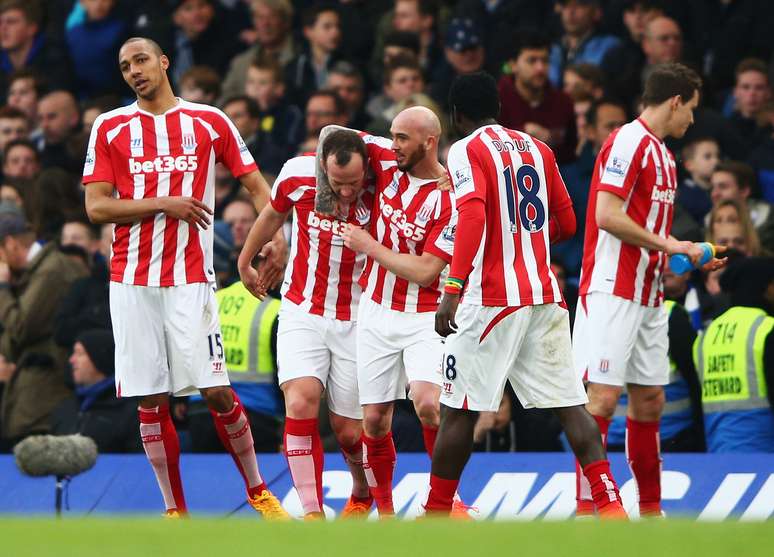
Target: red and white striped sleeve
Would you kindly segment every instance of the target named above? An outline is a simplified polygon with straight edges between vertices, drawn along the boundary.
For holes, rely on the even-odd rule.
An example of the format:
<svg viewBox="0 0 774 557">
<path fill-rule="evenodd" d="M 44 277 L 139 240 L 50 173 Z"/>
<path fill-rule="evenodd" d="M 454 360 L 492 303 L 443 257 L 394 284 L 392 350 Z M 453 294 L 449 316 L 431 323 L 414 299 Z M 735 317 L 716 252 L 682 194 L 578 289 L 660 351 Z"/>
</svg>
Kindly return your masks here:
<svg viewBox="0 0 774 557">
<path fill-rule="evenodd" d="M 310 181 L 314 176 L 315 154 L 310 154 L 292 158 L 284 164 L 272 187 L 271 198 L 271 206 L 280 213 L 288 212 L 298 200 L 302 197 L 304 192 L 311 188 Z"/>
<path fill-rule="evenodd" d="M 219 110 L 213 113 L 214 117 L 212 118 L 213 126 L 218 135 L 214 142 L 217 161 L 224 164 L 236 178 L 258 169 L 254 159 L 247 146 L 236 127 L 226 115 Z"/>
<path fill-rule="evenodd" d="M 486 200 L 486 180 L 484 172 L 476 158 L 471 152 L 472 141 L 461 140 L 452 145 L 447 160 L 447 167 L 456 199 L 456 204 L 458 208 L 467 201 L 474 198 Z"/>
<path fill-rule="evenodd" d="M 642 162 L 645 147 L 647 143 L 646 137 L 634 126 L 624 126 L 604 145 L 598 159 L 602 164 L 599 182 L 598 190 L 607 191 L 624 199 L 628 197 L 643 167 Z"/>
<path fill-rule="evenodd" d="M 448 192 L 442 192 L 440 198 L 438 215 L 432 223 L 427 233 L 427 237 L 424 246 L 424 250 L 450 263 L 454 252 L 454 243 L 456 228 L 456 214 L 451 197 Z"/>
<path fill-rule="evenodd" d="M 116 181 L 115 175 L 110 156 L 108 142 L 107 142 L 105 118 L 101 115 L 93 124 L 88 144 L 83 173 L 82 184 L 87 184 L 97 182 L 107 182 L 115 185 Z"/>
</svg>

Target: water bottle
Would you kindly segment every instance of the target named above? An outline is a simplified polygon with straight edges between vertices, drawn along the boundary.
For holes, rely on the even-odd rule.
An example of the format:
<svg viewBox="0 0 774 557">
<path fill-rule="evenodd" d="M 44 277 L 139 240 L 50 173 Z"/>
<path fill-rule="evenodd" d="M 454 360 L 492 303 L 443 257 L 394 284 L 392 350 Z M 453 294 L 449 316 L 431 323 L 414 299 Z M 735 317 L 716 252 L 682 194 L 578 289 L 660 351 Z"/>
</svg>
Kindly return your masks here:
<svg viewBox="0 0 774 557">
<path fill-rule="evenodd" d="M 711 260 L 715 255 L 715 246 L 710 243 L 704 242 L 699 244 L 703 251 L 702 256 L 696 268 L 694 267 L 689 257 L 684 254 L 676 254 L 671 256 L 669 260 L 669 267 L 675 274 L 680 275 L 702 266 Z"/>
</svg>

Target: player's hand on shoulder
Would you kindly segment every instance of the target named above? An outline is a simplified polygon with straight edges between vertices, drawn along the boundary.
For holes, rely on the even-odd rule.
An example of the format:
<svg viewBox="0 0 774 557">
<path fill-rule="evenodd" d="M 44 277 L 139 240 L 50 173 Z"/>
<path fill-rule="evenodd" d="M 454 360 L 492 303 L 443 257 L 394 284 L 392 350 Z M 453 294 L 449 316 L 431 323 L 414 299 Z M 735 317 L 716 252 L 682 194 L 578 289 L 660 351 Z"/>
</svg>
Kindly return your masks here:
<svg viewBox="0 0 774 557">
<path fill-rule="evenodd" d="M 365 230 L 363 228 L 351 225 L 347 225 L 344 229 L 342 236 L 343 236 L 345 246 L 354 251 L 369 254 L 370 249 L 375 241 L 373 237 Z"/>
<path fill-rule="evenodd" d="M 446 337 L 457 332 L 458 327 L 455 320 L 457 308 L 459 304 L 460 298 L 459 294 L 454 294 L 444 293 L 435 316 L 435 330 L 441 337 Z"/>
<path fill-rule="evenodd" d="M 171 196 L 158 198 L 161 210 L 168 216 L 196 225 L 202 229 L 206 229 L 210 225 L 213 212 L 211 208 L 201 201 L 192 197 L 184 197 Z"/>
</svg>

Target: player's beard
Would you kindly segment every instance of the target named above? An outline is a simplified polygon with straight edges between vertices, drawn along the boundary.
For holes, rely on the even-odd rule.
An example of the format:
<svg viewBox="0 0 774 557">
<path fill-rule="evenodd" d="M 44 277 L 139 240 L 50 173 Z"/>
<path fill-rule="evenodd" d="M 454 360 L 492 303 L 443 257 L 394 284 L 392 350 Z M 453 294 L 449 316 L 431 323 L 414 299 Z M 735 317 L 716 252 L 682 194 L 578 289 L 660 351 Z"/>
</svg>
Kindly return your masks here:
<svg viewBox="0 0 774 557">
<path fill-rule="evenodd" d="M 411 155 L 407 156 L 402 164 L 400 162 L 398 165 L 399 170 L 406 172 L 410 172 L 414 166 L 420 162 L 424 158 L 426 154 L 426 150 L 423 145 L 419 145 L 415 151 Z"/>
</svg>

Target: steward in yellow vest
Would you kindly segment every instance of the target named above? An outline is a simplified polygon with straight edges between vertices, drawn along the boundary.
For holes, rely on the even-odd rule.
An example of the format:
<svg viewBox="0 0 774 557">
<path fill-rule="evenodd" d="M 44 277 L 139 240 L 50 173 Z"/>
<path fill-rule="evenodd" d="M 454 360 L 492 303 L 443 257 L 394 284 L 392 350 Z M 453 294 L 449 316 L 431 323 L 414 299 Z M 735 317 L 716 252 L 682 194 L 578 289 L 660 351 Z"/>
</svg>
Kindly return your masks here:
<svg viewBox="0 0 774 557">
<path fill-rule="evenodd" d="M 774 258 L 746 258 L 731 265 L 721 276 L 720 287 L 731 295 L 731 308 L 716 318 L 697 339 L 694 345 L 694 358 L 701 385 L 707 446 L 708 452 L 774 452 L 774 328 Z"/>
</svg>

